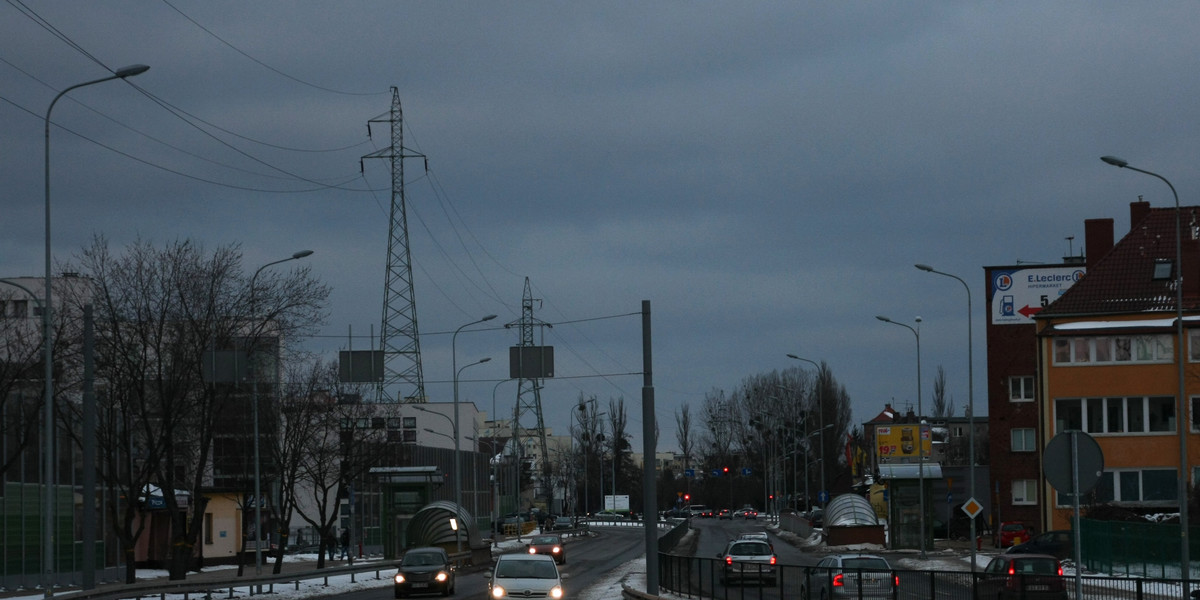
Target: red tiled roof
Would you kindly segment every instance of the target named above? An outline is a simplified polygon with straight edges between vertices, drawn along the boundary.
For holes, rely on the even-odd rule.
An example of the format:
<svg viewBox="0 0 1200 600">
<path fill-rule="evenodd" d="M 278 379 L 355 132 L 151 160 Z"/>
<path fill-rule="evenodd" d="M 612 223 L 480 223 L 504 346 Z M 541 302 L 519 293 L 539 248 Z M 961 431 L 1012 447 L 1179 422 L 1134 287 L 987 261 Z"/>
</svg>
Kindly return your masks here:
<svg viewBox="0 0 1200 600">
<path fill-rule="evenodd" d="M 1061 296 L 1038 314 L 1037 318 L 1075 315 L 1162 312 L 1175 310 L 1175 279 L 1173 274 L 1167 280 L 1154 280 L 1153 275 L 1156 260 L 1167 260 L 1174 264 L 1176 254 L 1174 230 L 1176 215 L 1175 208 L 1150 208 L 1142 222 L 1133 225 L 1130 232 L 1114 245 L 1110 252 L 1088 267 L 1087 273 Z M 1197 227 L 1200 223 L 1200 207 L 1183 207 L 1184 252 L 1194 249 Z M 1184 297 L 1184 309 L 1194 309 L 1197 304 L 1197 297 Z M 1184 273 L 1186 279 L 1200 274 Z M 1192 262 L 1185 258 L 1185 265 Z"/>
</svg>

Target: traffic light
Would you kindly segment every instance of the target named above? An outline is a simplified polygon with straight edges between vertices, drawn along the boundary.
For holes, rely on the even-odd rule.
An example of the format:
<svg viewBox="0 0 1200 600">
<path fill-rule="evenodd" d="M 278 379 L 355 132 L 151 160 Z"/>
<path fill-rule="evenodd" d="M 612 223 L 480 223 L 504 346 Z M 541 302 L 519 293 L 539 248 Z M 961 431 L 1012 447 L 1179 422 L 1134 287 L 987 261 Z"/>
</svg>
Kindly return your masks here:
<svg viewBox="0 0 1200 600">
<path fill-rule="evenodd" d="M 773 500 L 774 498 L 774 494 L 770 494 L 769 497 L 770 500 Z"/>
<path fill-rule="evenodd" d="M 728 474 L 729 472 L 729 468 L 727 467 L 723 467 L 723 473 Z"/>
<path fill-rule="evenodd" d="M 686 501 L 690 501 L 690 494 L 684 494 L 684 500 Z"/>
</svg>

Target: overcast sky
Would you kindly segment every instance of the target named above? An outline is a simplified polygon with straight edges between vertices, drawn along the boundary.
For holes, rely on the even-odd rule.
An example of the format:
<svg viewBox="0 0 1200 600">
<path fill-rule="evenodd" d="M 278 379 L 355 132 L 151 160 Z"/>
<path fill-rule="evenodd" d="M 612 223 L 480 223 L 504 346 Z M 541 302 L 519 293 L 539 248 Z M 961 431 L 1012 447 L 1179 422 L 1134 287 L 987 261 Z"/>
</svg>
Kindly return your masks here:
<svg viewBox="0 0 1200 600">
<path fill-rule="evenodd" d="M 405 146 L 429 159 L 405 162 L 416 302 L 427 391 L 432 401 L 451 400 L 450 330 L 493 312 L 496 326 L 519 320 L 524 279 L 530 277 L 547 345 L 556 346 L 556 376 L 542 390 L 546 424 L 562 432 L 578 394 L 625 398 L 634 434 L 641 431 L 641 300 L 652 302 L 654 378 L 662 447 L 675 447 L 675 412 L 715 389 L 733 390 L 745 376 L 806 365 L 785 357 L 787 353 L 827 362 L 852 399 L 855 421 L 870 420 L 888 401 L 900 408 L 916 402 L 916 338 L 874 315 L 911 323 L 919 315 L 926 408 L 936 368 L 943 365 L 958 415 L 967 403 L 966 294 L 958 282 L 912 268 L 925 262 L 968 281 L 973 301 L 976 412 L 986 414 L 985 266 L 1058 261 L 1082 246 L 1084 218 L 1115 218 L 1118 238 L 1128 230 L 1128 204 L 1142 194 L 1155 207 L 1174 203 L 1168 187 L 1153 178 L 1103 165 L 1098 156 L 1111 153 L 1170 178 L 1185 205 L 1195 204 L 1200 150 L 1200 4 L 1193 2 L 816 3 L 684 2 L 25 2 L 10 0 L 0 13 L 0 277 L 43 273 L 43 115 L 57 91 L 134 63 L 152 66 L 143 76 L 74 90 L 54 107 L 52 139 L 53 247 L 56 260 L 68 260 L 99 233 L 119 249 L 140 236 L 159 245 L 177 239 L 243 246 L 247 271 L 305 248 L 316 251 L 304 263 L 333 288 L 328 327 L 307 346 L 320 351 L 368 347 L 382 320 L 390 176 L 386 161 L 359 159 L 389 144 L 387 124 L 366 125 L 389 110 L 393 85 L 403 102 Z M 510 412 L 516 386 L 502 383 L 516 332 L 497 327 L 457 338 L 459 367 L 489 355 L 492 361 L 463 372 L 460 395 L 486 411 Z"/>
</svg>

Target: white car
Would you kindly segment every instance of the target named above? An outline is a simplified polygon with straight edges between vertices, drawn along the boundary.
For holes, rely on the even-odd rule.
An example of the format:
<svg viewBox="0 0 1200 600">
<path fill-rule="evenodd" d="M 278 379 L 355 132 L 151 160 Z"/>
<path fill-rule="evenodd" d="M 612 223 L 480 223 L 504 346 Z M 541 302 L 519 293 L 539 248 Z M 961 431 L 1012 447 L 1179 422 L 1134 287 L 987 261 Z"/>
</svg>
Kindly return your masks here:
<svg viewBox="0 0 1200 600">
<path fill-rule="evenodd" d="M 489 596 L 494 599 L 515 598 L 548 598 L 552 600 L 561 600 L 564 596 L 561 576 L 554 560 L 551 556 L 544 554 L 513 553 L 499 556 L 489 578 Z"/>
</svg>

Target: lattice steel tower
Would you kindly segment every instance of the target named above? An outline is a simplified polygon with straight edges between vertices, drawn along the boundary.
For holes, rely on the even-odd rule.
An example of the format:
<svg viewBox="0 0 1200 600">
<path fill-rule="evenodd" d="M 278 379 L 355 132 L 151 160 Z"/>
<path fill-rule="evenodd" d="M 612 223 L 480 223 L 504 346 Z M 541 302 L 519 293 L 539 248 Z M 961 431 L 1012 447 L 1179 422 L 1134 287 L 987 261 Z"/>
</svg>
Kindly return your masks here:
<svg viewBox="0 0 1200 600">
<path fill-rule="evenodd" d="M 532 444 L 537 444 L 540 451 L 540 480 L 535 487 L 535 497 L 545 497 L 552 489 L 550 482 L 550 458 L 548 451 L 540 395 L 541 379 L 529 378 L 519 378 L 517 400 L 514 406 L 513 436 L 518 439 L 522 449 L 527 448 Z M 518 325 L 520 329 L 520 348 L 535 347 L 534 328 L 539 326 L 550 327 L 549 323 L 535 319 L 533 315 L 534 305 L 529 278 L 526 276 L 522 304 L 522 316 L 520 320 L 505 325 L 510 328 Z M 521 428 L 522 416 L 528 422 L 530 416 L 535 424 L 533 428 Z"/>
<path fill-rule="evenodd" d="M 384 370 L 382 379 L 376 386 L 376 401 L 426 402 L 425 398 L 413 283 L 411 256 L 407 224 L 404 174 L 404 158 L 418 158 L 427 159 L 424 155 L 404 148 L 402 112 L 397 87 L 391 87 L 392 95 L 391 110 L 384 115 L 368 121 L 368 131 L 372 123 L 390 123 L 391 145 L 363 157 L 389 159 L 391 169 L 391 202 L 380 348 L 383 353 Z"/>
</svg>

